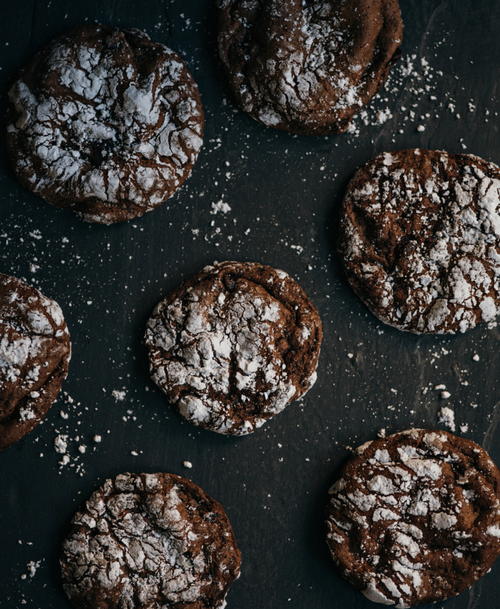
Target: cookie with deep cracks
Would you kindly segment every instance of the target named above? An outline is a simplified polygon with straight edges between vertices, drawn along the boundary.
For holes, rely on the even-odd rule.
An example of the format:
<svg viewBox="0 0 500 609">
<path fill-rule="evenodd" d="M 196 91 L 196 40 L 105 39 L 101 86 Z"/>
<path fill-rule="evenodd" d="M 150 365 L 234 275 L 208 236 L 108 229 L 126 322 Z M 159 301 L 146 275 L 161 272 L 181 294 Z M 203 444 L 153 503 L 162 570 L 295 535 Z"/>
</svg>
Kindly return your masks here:
<svg viewBox="0 0 500 609">
<path fill-rule="evenodd" d="M 43 419 L 56 398 L 67 375 L 71 351 L 70 337 L 61 309 L 57 303 L 41 294 L 38 290 L 16 278 L 0 273 L 0 450 L 6 448 L 20 439 L 28 433 Z"/>
<path fill-rule="evenodd" d="M 316 371 L 322 339 L 322 324 L 316 309 L 300 286 L 285 272 L 257 263 L 224 262 L 208 267 L 185 283 L 157 305 L 147 325 L 145 340 L 148 351 L 152 378 L 186 419 L 196 425 L 222 434 L 241 435 L 250 433 L 308 391 L 316 380 Z"/>
<path fill-rule="evenodd" d="M 234 99 L 241 108 L 262 124 L 298 134 L 316 134 L 341 133 L 348 128 L 351 118 L 369 103 L 385 81 L 392 62 L 398 55 L 402 40 L 403 26 L 398 0 L 288 0 L 219 0 L 219 27 L 218 42 L 219 52 Z"/>
<path fill-rule="evenodd" d="M 76 609 L 165 609 L 181 607 L 185 609 L 223 608 L 230 585 L 240 574 L 241 558 L 230 522 L 222 506 L 191 481 L 173 474 L 163 473 L 131 474 L 124 473 L 106 481 L 88 500 L 80 511 L 73 517 L 68 534 L 64 542 L 60 561 L 64 589 Z"/>
<path fill-rule="evenodd" d="M 466 590 L 489 570 L 500 552 L 500 472 L 483 448 L 471 441 L 446 432 L 412 429 L 364 444 L 348 462 L 330 491 L 330 498 L 327 511 L 327 541 L 333 558 L 346 578 L 372 601 L 404 609 L 422 603 L 442 601 Z"/>
<path fill-rule="evenodd" d="M 494 327 L 500 308 L 500 167 L 471 154 L 452 154 L 442 151 L 413 149 L 381 154 L 357 171 L 347 188 L 340 223 L 340 250 L 349 282 L 357 294 L 380 320 L 399 329 L 415 333 L 448 334 L 464 332 L 481 323 Z"/>
<path fill-rule="evenodd" d="M 175 193 L 189 176 L 202 144 L 204 125 L 204 113 L 198 89 L 184 61 L 166 46 L 152 41 L 147 34 L 138 30 L 122 30 L 97 24 L 80 27 L 56 39 L 34 56 L 21 73 L 9 92 L 8 146 L 14 170 L 20 181 L 33 192 L 55 206 L 73 209 L 85 221 L 108 224 L 136 218 L 155 208 Z"/>
</svg>

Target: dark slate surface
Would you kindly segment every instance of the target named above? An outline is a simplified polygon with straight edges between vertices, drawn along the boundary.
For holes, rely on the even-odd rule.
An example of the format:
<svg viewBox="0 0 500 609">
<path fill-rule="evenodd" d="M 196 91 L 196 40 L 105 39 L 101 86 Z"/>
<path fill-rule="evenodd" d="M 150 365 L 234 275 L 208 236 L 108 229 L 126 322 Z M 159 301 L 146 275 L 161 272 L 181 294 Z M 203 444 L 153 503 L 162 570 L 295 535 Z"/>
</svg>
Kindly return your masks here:
<svg viewBox="0 0 500 609">
<path fill-rule="evenodd" d="M 318 609 L 375 607 L 340 579 L 326 554 L 322 519 L 327 488 L 350 447 L 374 437 L 380 427 L 392 432 L 410 426 L 438 427 L 437 413 L 442 404 L 433 386 L 446 383 L 462 434 L 484 445 L 499 462 L 498 332 L 481 329 L 453 338 L 414 337 L 382 326 L 365 309 L 342 280 L 334 251 L 337 212 L 343 187 L 355 168 L 379 151 L 416 146 L 470 151 L 500 163 L 499 114 L 500 5 L 497 0 L 401 0 L 406 27 L 404 57 L 414 54 L 412 70 L 405 70 L 403 57 L 394 82 L 374 106 L 360 135 L 322 138 L 293 137 L 263 128 L 228 105 L 214 50 L 214 25 L 212 1 L 57 0 L 42 2 L 20 0 L 3 3 L 0 22 L 2 92 L 29 55 L 56 34 L 87 19 L 142 28 L 186 57 L 200 86 L 207 112 L 206 144 L 189 184 L 161 209 L 136 222 L 110 227 L 84 225 L 70 213 L 53 209 L 20 187 L 9 173 L 3 152 L 0 165 L 0 271 L 25 278 L 61 303 L 73 336 L 74 355 L 65 391 L 43 425 L 0 457 L 0 608 L 64 609 L 69 606 L 58 583 L 57 550 L 74 508 L 106 477 L 124 471 L 168 471 L 187 474 L 226 506 L 244 556 L 242 576 L 230 592 L 229 607 L 241 609 Z M 326 328 L 318 382 L 302 402 L 292 406 L 256 434 L 244 439 L 230 439 L 197 430 L 180 420 L 148 379 L 141 339 L 146 318 L 158 299 L 185 277 L 212 260 L 254 259 L 284 268 L 298 278 L 319 307 Z M 498 566 L 472 590 L 446 603 L 447 609 L 491 609 L 498 605 Z M 71 463 L 61 468 L 53 446 L 56 433 L 69 433 Z M 228 214 L 210 214 L 211 204 L 223 198 L 232 208 Z M 43 562 L 33 578 L 21 579 L 30 560 Z M 377 126 L 376 108 L 393 117 Z M 124 401 L 115 400 L 112 390 L 126 391 Z M 193 461 L 193 470 L 182 468 L 183 459 Z M 103 436 L 101 444 L 91 442 L 95 433 Z M 88 447 L 84 456 L 77 451 L 80 443 Z"/>
</svg>

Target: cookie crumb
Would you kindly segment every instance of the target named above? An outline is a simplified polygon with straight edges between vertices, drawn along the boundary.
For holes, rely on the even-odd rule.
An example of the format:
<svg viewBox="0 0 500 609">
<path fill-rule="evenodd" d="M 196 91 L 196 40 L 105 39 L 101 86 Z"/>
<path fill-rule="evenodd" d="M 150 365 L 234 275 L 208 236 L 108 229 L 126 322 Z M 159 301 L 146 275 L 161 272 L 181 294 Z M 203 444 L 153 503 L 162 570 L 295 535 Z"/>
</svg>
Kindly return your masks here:
<svg viewBox="0 0 500 609">
<path fill-rule="evenodd" d="M 63 434 L 60 434 L 55 437 L 54 442 L 54 448 L 57 453 L 61 454 L 65 454 L 67 450 L 68 442 L 68 436 Z"/>
<path fill-rule="evenodd" d="M 225 214 L 229 213 L 232 209 L 230 205 L 221 199 L 217 202 L 211 204 L 211 215 L 219 213 Z"/>
<path fill-rule="evenodd" d="M 21 575 L 21 579 L 23 580 L 30 579 L 34 578 L 38 569 L 40 568 L 42 560 L 34 561 L 32 560 L 27 562 L 26 568 L 26 572 Z"/>
<path fill-rule="evenodd" d="M 120 402 L 125 400 L 126 395 L 126 391 L 124 390 L 116 390 L 116 389 L 111 392 L 112 396 L 116 401 Z"/>
<path fill-rule="evenodd" d="M 456 431 L 455 418 L 455 413 L 453 409 L 449 407 L 442 407 L 439 412 L 438 417 L 438 421 L 442 424 L 447 427 L 452 431 Z"/>
</svg>

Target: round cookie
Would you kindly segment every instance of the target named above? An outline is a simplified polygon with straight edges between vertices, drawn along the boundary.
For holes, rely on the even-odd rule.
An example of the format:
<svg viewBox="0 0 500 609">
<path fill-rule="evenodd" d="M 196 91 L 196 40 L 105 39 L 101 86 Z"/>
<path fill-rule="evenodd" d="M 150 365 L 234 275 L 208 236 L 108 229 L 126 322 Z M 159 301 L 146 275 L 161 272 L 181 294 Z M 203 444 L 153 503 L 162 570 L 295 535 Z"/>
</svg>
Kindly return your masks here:
<svg viewBox="0 0 500 609">
<path fill-rule="evenodd" d="M 198 88 L 182 59 L 164 45 L 151 41 L 147 34 L 138 30 L 124 30 L 94 24 L 83 26 L 56 39 L 36 55 L 22 71 L 9 93 L 8 145 L 15 172 L 24 186 L 54 205 L 72 209 L 86 221 L 108 224 L 142 216 L 173 195 L 189 176 L 202 144 L 204 115 Z"/>
<path fill-rule="evenodd" d="M 500 552 L 500 472 L 484 450 L 472 441 L 445 432 L 414 429 L 363 444 L 344 468 L 340 477 L 331 489 L 327 518 L 327 540 L 332 556 L 346 578 L 372 601 L 403 608 L 422 603 L 441 601 L 464 591 L 488 571 Z"/>
<path fill-rule="evenodd" d="M 219 52 L 236 103 L 256 120 L 264 124 L 298 134 L 316 134 L 341 133 L 348 128 L 350 120 L 374 96 L 385 80 L 392 61 L 397 55 L 402 40 L 403 26 L 398 0 L 306 0 L 219 0 L 219 29 L 218 42 Z"/>
<path fill-rule="evenodd" d="M 381 154 L 358 170 L 348 186 L 342 212 L 340 249 L 349 282 L 357 294 L 380 320 L 401 330 L 417 333 L 442 334 L 464 332 L 483 322 L 494 327 L 500 304 L 500 167 L 472 155 L 415 149 Z"/>
<path fill-rule="evenodd" d="M 6 448 L 27 434 L 43 419 L 56 397 L 67 374 L 71 352 L 70 338 L 63 314 L 58 304 L 42 295 L 39 291 L 16 278 L 0 274 L 0 450 Z"/>
<path fill-rule="evenodd" d="M 236 544 L 232 528 L 222 506 L 191 481 L 176 475 L 164 473 L 144 474 L 125 473 L 106 481 L 88 500 L 81 511 L 73 517 L 69 533 L 63 544 L 61 564 L 64 591 L 77 609 L 200 609 L 205 608 L 222 609 L 225 605 L 225 598 L 231 584 L 240 574 L 241 556 Z"/>
<path fill-rule="evenodd" d="M 185 283 L 157 305 L 147 325 L 145 340 L 148 349 L 152 378 L 186 419 L 196 425 L 222 434 L 241 435 L 250 433 L 308 391 L 314 383 L 322 338 L 322 325 L 317 310 L 299 285 L 284 272 L 258 263 L 223 262 L 209 267 Z"/>
</svg>

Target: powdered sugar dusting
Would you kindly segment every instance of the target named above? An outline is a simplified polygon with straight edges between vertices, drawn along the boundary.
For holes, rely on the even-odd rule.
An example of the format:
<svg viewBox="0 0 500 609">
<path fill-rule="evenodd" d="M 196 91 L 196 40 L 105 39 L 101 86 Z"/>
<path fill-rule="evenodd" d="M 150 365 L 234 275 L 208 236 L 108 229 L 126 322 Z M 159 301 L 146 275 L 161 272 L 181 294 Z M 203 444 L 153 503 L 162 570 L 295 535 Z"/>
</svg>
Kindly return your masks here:
<svg viewBox="0 0 500 609">
<path fill-rule="evenodd" d="M 422 602 L 443 599 L 467 587 L 490 567 L 486 559 L 479 569 L 475 557 L 478 550 L 490 552 L 492 561 L 495 557 L 495 529 L 500 523 L 500 504 L 494 492 L 496 467 L 483 452 L 480 461 L 467 461 L 472 453 L 482 451 L 477 446 L 447 434 L 414 429 L 363 445 L 358 451 L 359 457 L 348 464 L 339 480 L 331 487 L 328 521 L 328 540 L 333 556 L 349 579 L 353 579 L 371 601 L 403 608 Z M 457 556 L 471 566 L 457 571 L 454 567 Z M 480 511 L 485 520 L 468 519 L 468 515 Z M 492 539 L 486 549 L 483 541 L 488 533 Z"/>
<path fill-rule="evenodd" d="M 99 27 L 87 27 L 87 36 L 70 35 L 54 42 L 48 52 L 46 60 L 51 69 L 49 78 L 34 90 L 22 76 L 10 90 L 9 97 L 14 109 L 15 119 L 8 128 L 16 161 L 16 169 L 32 190 L 56 204 L 66 206 L 69 202 L 88 221 L 108 223 L 141 215 L 171 196 L 187 177 L 202 145 L 203 112 L 198 98 L 191 93 L 197 89 L 182 62 L 169 48 L 153 44 L 145 34 L 135 31 L 126 35 L 134 39 L 134 52 L 123 33 Z M 154 72 L 141 73 L 141 62 L 133 54 L 139 44 L 147 45 L 156 56 Z M 64 96 L 51 84 L 54 80 L 65 90 Z M 122 51 L 111 51 L 112 43 Z M 109 43 L 106 48 L 100 37 Z"/>
<path fill-rule="evenodd" d="M 0 274 L 0 446 L 5 447 L 32 429 L 41 419 L 57 394 L 61 383 L 65 376 L 70 357 L 69 334 L 59 305 L 54 301 L 46 297 L 37 290 L 15 278 Z"/>
<path fill-rule="evenodd" d="M 359 171 L 354 178 L 345 201 L 343 251 L 353 286 L 361 286 L 368 305 L 383 321 L 400 329 L 421 333 L 446 333 L 463 332 L 482 322 L 494 327 L 500 307 L 500 171 L 498 167 L 471 155 L 450 155 L 444 152 L 416 150 L 380 156 Z M 374 227 L 369 240 L 365 238 L 363 226 L 368 223 Z M 385 240 L 389 230 L 390 241 Z"/>
<path fill-rule="evenodd" d="M 295 2 L 287 5 L 278 2 L 268 3 L 252 0 L 244 3 L 229 1 L 220 2 L 225 22 L 219 34 L 219 50 L 238 99 L 243 109 L 266 126 L 278 127 L 299 133 L 319 133 L 345 130 L 351 117 L 374 95 L 385 76 L 387 66 L 401 43 L 402 29 L 397 3 L 371 3 L 368 10 L 353 10 L 349 2 Z M 359 30 L 368 32 L 361 43 L 352 32 Z M 382 112 L 381 121 L 388 120 Z M 368 58 L 377 57 L 377 62 Z"/>
<path fill-rule="evenodd" d="M 221 433 L 240 435 L 252 432 L 272 416 L 282 411 L 289 402 L 309 389 L 315 381 L 315 360 L 309 363 L 311 372 L 297 382 L 292 379 L 288 366 L 279 347 L 288 333 L 296 334 L 301 350 L 316 342 L 316 332 L 306 325 L 308 321 L 298 323 L 290 317 L 289 304 L 280 301 L 263 287 L 243 277 L 240 288 L 231 278 L 231 262 L 203 270 L 213 275 L 186 289 L 180 297 L 160 302 L 147 325 L 146 342 L 150 351 L 152 378 L 176 403 L 181 414 L 191 422 Z M 293 282 L 283 271 L 277 280 L 273 272 L 270 282 L 295 286 Z M 245 267 L 236 265 L 237 273 L 245 272 Z M 228 280 L 223 278 L 227 267 Z M 228 288 L 231 281 L 235 285 Z"/>
<path fill-rule="evenodd" d="M 139 601 L 142 606 L 158 609 L 181 605 L 186 607 L 211 606 L 222 609 L 229 584 L 239 575 L 239 556 L 228 519 L 214 503 L 191 483 L 179 477 L 167 474 L 123 474 L 106 482 L 87 502 L 83 511 L 75 515 L 70 533 L 63 546 L 62 570 L 65 590 L 71 599 L 83 599 L 92 604 L 105 593 L 115 606 L 132 607 Z"/>
</svg>

